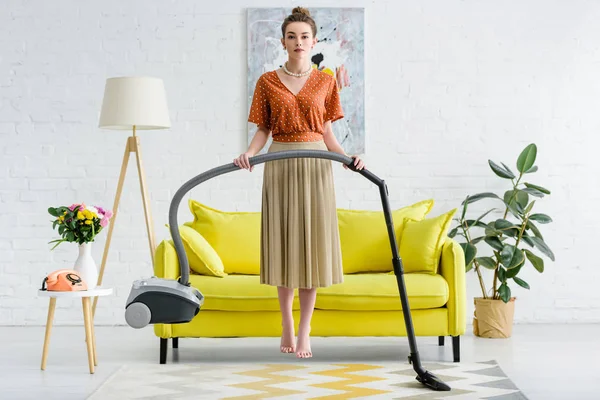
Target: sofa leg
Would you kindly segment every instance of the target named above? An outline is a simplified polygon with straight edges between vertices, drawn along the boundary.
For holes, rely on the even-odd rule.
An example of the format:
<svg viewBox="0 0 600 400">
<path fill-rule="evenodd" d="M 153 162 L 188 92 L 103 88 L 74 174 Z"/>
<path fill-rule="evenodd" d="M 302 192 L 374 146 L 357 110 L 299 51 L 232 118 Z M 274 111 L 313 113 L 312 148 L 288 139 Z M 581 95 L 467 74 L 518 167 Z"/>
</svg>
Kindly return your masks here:
<svg viewBox="0 0 600 400">
<path fill-rule="evenodd" d="M 160 338 L 160 364 L 166 364 L 167 353 L 168 343 L 168 339 Z"/>
<path fill-rule="evenodd" d="M 453 356 L 454 362 L 460 362 L 460 336 L 454 336 L 452 337 L 453 349 Z"/>
<path fill-rule="evenodd" d="M 445 344 L 445 336 L 439 336 L 438 339 L 438 345 L 440 346 L 444 346 Z"/>
<path fill-rule="evenodd" d="M 178 349 L 178 339 L 179 338 L 176 337 L 172 338 L 173 349 Z"/>
</svg>

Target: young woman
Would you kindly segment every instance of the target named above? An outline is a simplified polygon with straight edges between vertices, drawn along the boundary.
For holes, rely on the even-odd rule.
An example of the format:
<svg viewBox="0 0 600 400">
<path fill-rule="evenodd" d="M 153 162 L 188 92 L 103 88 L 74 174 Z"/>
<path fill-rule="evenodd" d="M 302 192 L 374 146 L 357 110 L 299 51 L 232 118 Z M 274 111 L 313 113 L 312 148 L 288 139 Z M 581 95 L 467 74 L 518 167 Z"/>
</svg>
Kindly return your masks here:
<svg viewBox="0 0 600 400">
<path fill-rule="evenodd" d="M 265 163 L 263 182 L 261 245 L 261 283 L 277 286 L 282 322 L 282 334 L 280 350 L 285 353 L 295 352 L 298 358 L 312 357 L 310 339 L 311 321 L 318 287 L 325 287 L 343 282 L 343 274 L 331 160 L 306 158 L 292 158 Z M 326 150 L 346 155 L 333 133 L 331 123 L 343 117 L 336 79 L 330 75 L 312 67 L 311 51 L 317 42 L 315 22 L 306 8 L 296 7 L 283 23 L 281 44 L 288 54 L 288 59 L 282 68 L 264 73 L 257 81 L 248 120 L 257 124 L 258 129 L 247 151 L 233 161 L 240 167 L 253 171 L 248 159 L 260 152 L 271 134 L 273 139 L 269 152 L 303 149 Z M 296 345 L 292 309 L 295 288 L 298 288 L 301 312 L 297 343 Z M 353 158 L 358 169 L 364 168 L 364 162 L 358 157 Z"/>
</svg>

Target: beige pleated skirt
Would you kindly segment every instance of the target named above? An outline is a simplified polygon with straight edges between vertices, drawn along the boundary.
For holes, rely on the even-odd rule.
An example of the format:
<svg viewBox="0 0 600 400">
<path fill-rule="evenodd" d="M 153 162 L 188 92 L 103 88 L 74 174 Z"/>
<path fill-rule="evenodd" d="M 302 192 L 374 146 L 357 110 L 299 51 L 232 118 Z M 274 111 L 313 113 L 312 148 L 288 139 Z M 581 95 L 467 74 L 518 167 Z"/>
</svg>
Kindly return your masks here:
<svg viewBox="0 0 600 400">
<path fill-rule="evenodd" d="M 310 288 L 325 287 L 344 282 L 334 186 L 331 160 L 316 158 L 290 158 L 265 163 L 262 189 L 260 281 L 264 284 L 293 288 Z M 328 151 L 324 141 L 312 142 L 279 142 L 273 141 L 267 152 L 303 149 Z"/>
</svg>

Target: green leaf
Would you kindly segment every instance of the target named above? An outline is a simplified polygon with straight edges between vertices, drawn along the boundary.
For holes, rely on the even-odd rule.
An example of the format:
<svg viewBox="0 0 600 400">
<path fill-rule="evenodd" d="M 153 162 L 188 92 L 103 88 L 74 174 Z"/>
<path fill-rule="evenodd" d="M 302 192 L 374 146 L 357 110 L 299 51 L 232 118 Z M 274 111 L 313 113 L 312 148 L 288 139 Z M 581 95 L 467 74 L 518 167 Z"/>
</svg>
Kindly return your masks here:
<svg viewBox="0 0 600 400">
<path fill-rule="evenodd" d="M 496 265 L 496 262 L 494 258 L 490 257 L 477 257 L 476 260 L 478 264 L 486 268 L 491 270 L 495 269 Z"/>
<path fill-rule="evenodd" d="M 488 162 L 493 172 L 498 176 L 507 179 L 513 179 L 516 177 L 512 173 L 506 170 L 490 160 L 488 160 Z"/>
<path fill-rule="evenodd" d="M 472 262 L 468 264 L 466 264 L 466 271 L 467 273 L 473 269 L 473 264 Z"/>
<path fill-rule="evenodd" d="M 521 189 L 522 192 L 527 193 L 531 195 L 540 198 L 542 198 L 546 195 L 540 191 L 536 190 L 538 189 L 528 188 L 524 188 L 526 189 Z"/>
<path fill-rule="evenodd" d="M 526 182 L 524 182 L 524 184 L 527 188 L 534 189 L 545 194 L 551 194 L 550 190 L 547 189 L 543 187 Z"/>
<path fill-rule="evenodd" d="M 495 228 L 499 230 L 504 230 L 516 228 L 517 229 L 520 227 L 507 220 L 503 219 L 497 219 L 495 222 Z"/>
<path fill-rule="evenodd" d="M 498 277 L 499 281 L 503 283 L 506 282 L 506 269 L 501 266 L 499 266 L 498 271 Z"/>
<path fill-rule="evenodd" d="M 543 236 L 535 224 L 530 220 L 527 221 L 526 229 L 530 229 L 534 234 L 537 237 L 541 239 L 543 239 Z"/>
<path fill-rule="evenodd" d="M 508 269 L 514 268 L 522 264 L 525 260 L 525 255 L 521 250 L 514 246 L 509 244 L 505 244 L 503 248 L 500 252 L 500 260 L 503 265 Z"/>
<path fill-rule="evenodd" d="M 555 261 L 555 257 L 553 252 L 552 251 L 544 241 L 544 240 L 538 237 L 530 237 L 533 242 L 535 247 L 537 248 L 545 255 L 553 261 Z"/>
<path fill-rule="evenodd" d="M 497 199 L 502 200 L 501 198 L 494 193 L 490 192 L 485 192 L 483 193 L 479 193 L 475 195 L 471 196 L 470 196 L 462 203 L 467 202 L 470 204 L 485 198 L 493 198 Z"/>
<path fill-rule="evenodd" d="M 511 279 L 515 277 L 520 271 L 523 265 L 523 264 L 519 266 L 518 267 L 507 270 L 506 274 L 506 278 L 509 279 Z"/>
<path fill-rule="evenodd" d="M 514 277 L 513 279 L 517 284 L 526 289 L 530 289 L 530 287 L 528 283 L 521 279 L 517 277 Z"/>
<path fill-rule="evenodd" d="M 469 196 L 467 196 L 465 200 L 462 204 L 463 206 L 461 216 L 460 220 L 461 219 L 462 221 L 465 217 L 467 209 L 469 202 Z"/>
<path fill-rule="evenodd" d="M 458 227 L 453 228 L 448 234 L 448 237 L 453 238 L 455 237 L 458 231 Z"/>
<path fill-rule="evenodd" d="M 511 296 L 511 291 L 507 284 L 503 283 L 499 288 L 498 291 L 500 298 L 506 303 L 510 302 Z"/>
<path fill-rule="evenodd" d="M 522 173 L 532 168 L 535 162 L 537 154 L 537 146 L 532 143 L 525 148 L 521 153 L 518 158 L 517 163 L 517 167 L 518 171 Z"/>
<path fill-rule="evenodd" d="M 496 229 L 501 231 L 508 236 L 515 237 L 518 235 L 520 227 L 509 221 L 504 219 L 499 219 L 495 221 L 495 227 Z"/>
<path fill-rule="evenodd" d="M 529 214 L 531 211 L 536 201 L 537 200 L 535 200 L 531 202 L 524 211 L 524 214 Z"/>
<path fill-rule="evenodd" d="M 475 226 L 484 228 L 488 228 L 488 225 L 480 221 L 469 219 L 469 220 L 464 220 L 466 227 L 471 228 Z"/>
<path fill-rule="evenodd" d="M 492 221 L 487 224 L 488 226 L 485 230 L 486 237 L 487 236 L 500 236 L 504 233 L 502 231 L 495 228 L 495 221 Z"/>
<path fill-rule="evenodd" d="M 511 169 L 505 164 L 502 161 L 501 163 L 502 165 L 507 172 L 514 176 L 515 176 L 515 175 Z"/>
<path fill-rule="evenodd" d="M 477 248 L 473 245 L 469 243 L 460 243 L 460 245 L 463 249 L 463 250 L 465 257 L 465 264 L 469 264 L 472 263 L 477 253 Z"/>
<path fill-rule="evenodd" d="M 475 238 L 471 240 L 471 243 L 474 244 L 478 244 L 480 242 L 485 238 L 485 236 L 481 236 L 476 238 Z"/>
<path fill-rule="evenodd" d="M 504 193 L 504 197 L 503 200 L 505 204 L 509 210 L 515 217 L 520 218 L 521 218 L 521 213 L 516 207 L 517 202 L 516 200 L 516 196 L 517 195 L 513 196 L 514 192 L 514 190 L 508 190 Z"/>
<path fill-rule="evenodd" d="M 529 246 L 534 247 L 533 241 L 531 241 L 531 237 L 526 234 L 528 233 L 524 232 L 523 231 L 523 235 L 521 239 L 529 245 Z"/>
<path fill-rule="evenodd" d="M 521 206 L 522 210 L 520 211 L 523 211 L 527 206 L 529 202 L 529 197 L 528 193 L 523 191 L 524 190 L 518 190 L 516 195 L 516 199 L 517 203 Z"/>
<path fill-rule="evenodd" d="M 533 166 L 533 167 L 526 171 L 524 172 L 527 173 L 534 173 L 538 171 L 538 167 L 537 166 Z"/>
<path fill-rule="evenodd" d="M 52 207 L 51 206 L 48 210 L 49 214 L 55 217 L 57 217 L 61 215 L 57 209 Z"/>
<path fill-rule="evenodd" d="M 491 212 L 497 209 L 495 208 L 493 208 L 489 210 L 484 213 L 480 216 L 478 217 L 476 221 L 478 222 L 482 220 L 485 217 Z"/>
<path fill-rule="evenodd" d="M 537 221 L 538 222 L 542 224 L 546 224 L 552 222 L 552 219 L 548 215 L 540 213 L 538 213 L 530 215 L 529 220 Z"/>
<path fill-rule="evenodd" d="M 533 266 L 538 272 L 543 273 L 544 271 L 544 260 L 533 253 L 529 250 L 525 249 L 524 251 L 527 257 L 527 258 Z"/>
<path fill-rule="evenodd" d="M 498 238 L 494 236 L 486 236 L 485 241 L 485 242 L 493 248 L 499 251 L 501 251 L 502 250 L 504 246 L 501 240 Z"/>
<path fill-rule="evenodd" d="M 60 239 L 60 240 L 55 241 L 56 243 L 50 250 L 52 251 L 53 250 L 59 245 L 63 242 L 67 240 L 64 239 Z M 50 243 L 52 243 L 51 241 Z"/>
</svg>

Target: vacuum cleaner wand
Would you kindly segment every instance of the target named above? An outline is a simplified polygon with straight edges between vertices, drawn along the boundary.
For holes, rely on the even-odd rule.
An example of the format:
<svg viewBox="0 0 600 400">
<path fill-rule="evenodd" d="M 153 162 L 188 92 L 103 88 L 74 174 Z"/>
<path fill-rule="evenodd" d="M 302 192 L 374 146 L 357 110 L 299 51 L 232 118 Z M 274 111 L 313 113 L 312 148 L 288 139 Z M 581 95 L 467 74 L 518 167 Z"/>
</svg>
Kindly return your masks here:
<svg viewBox="0 0 600 400">
<path fill-rule="evenodd" d="M 352 170 L 360 174 L 378 186 L 379 189 L 393 257 L 392 262 L 397 282 L 409 344 L 410 352 L 409 361 L 418 375 L 416 379 L 427 387 L 437 391 L 449 391 L 450 387 L 437 377 L 423 368 L 419 357 L 404 279 L 404 272 L 397 245 L 388 196 L 388 190 L 384 181 L 366 169 L 358 170 L 354 164 L 354 159 L 337 153 L 319 150 L 290 150 L 263 154 L 249 158 L 250 166 L 277 160 L 292 158 L 316 158 L 327 159 L 345 164 Z M 189 286 L 189 263 L 178 228 L 177 214 L 179 206 L 186 193 L 199 184 L 220 175 L 242 169 L 233 163 L 216 167 L 197 176 L 184 183 L 175 194 L 172 200 L 169 211 L 169 227 L 179 261 L 181 275 L 178 282 L 184 286 Z"/>
</svg>

